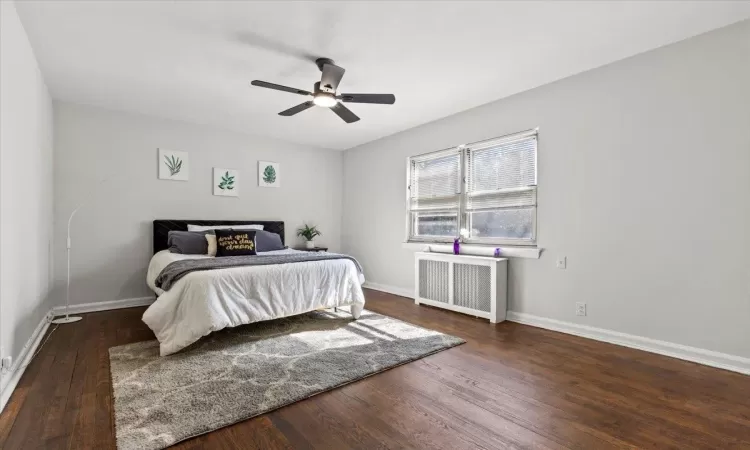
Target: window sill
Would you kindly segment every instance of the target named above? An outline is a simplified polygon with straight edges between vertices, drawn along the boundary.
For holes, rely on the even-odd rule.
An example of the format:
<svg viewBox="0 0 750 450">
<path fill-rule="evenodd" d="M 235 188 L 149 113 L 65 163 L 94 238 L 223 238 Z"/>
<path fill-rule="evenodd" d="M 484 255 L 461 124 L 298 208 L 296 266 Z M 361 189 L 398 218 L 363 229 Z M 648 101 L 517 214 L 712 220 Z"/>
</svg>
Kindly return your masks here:
<svg viewBox="0 0 750 450">
<path fill-rule="evenodd" d="M 524 247 L 502 246 L 497 246 L 470 244 L 461 244 L 460 251 L 461 254 L 480 256 L 493 256 L 495 248 L 500 248 L 500 257 L 511 258 L 520 258 L 539 259 L 543 249 L 538 247 Z M 453 253 L 453 248 L 452 243 L 404 242 L 401 248 L 417 251 L 421 251 L 441 253 Z"/>
</svg>

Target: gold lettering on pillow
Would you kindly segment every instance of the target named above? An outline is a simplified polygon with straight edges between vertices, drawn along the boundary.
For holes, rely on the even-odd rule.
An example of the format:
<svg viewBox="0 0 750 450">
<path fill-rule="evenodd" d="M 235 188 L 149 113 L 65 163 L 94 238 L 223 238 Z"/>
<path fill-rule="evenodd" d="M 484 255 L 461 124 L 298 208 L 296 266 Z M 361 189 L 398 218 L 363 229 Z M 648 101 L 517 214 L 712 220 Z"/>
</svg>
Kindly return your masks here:
<svg viewBox="0 0 750 450">
<path fill-rule="evenodd" d="M 248 233 L 244 234 L 238 234 L 231 236 L 223 236 L 217 238 L 217 245 L 222 248 L 229 251 L 238 250 L 251 250 L 251 251 L 255 249 L 254 240 L 250 239 Z"/>
</svg>

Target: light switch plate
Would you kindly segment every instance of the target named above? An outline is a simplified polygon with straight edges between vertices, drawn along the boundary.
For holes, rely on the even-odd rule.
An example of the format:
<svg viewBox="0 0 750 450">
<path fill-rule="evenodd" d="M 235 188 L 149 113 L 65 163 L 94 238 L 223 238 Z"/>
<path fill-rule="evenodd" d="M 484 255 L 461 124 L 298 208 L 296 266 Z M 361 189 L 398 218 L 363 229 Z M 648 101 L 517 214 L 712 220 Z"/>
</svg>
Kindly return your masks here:
<svg viewBox="0 0 750 450">
<path fill-rule="evenodd" d="M 555 266 L 559 269 L 566 269 L 567 262 L 567 258 L 564 256 L 558 257 L 558 258 Z"/>
</svg>

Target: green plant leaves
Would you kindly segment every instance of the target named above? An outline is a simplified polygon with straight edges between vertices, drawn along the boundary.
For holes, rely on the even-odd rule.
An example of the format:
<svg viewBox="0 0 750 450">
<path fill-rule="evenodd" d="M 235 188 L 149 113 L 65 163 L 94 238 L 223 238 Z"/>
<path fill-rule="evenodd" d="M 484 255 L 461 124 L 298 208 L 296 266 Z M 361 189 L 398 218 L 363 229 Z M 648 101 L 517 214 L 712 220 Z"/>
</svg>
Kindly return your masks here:
<svg viewBox="0 0 750 450">
<path fill-rule="evenodd" d="M 165 163 L 168 168 L 170 172 L 170 176 L 173 176 L 177 174 L 181 171 L 183 161 L 179 158 L 178 158 L 173 155 L 169 156 L 165 156 Z"/>
<path fill-rule="evenodd" d="M 273 166 L 271 165 L 267 165 L 263 172 L 263 181 L 269 184 L 271 184 L 275 183 L 276 179 L 276 172 Z"/>
<path fill-rule="evenodd" d="M 312 240 L 316 237 L 321 235 L 322 233 L 318 230 L 316 226 L 311 226 L 304 224 L 305 225 L 297 230 L 297 236 L 303 237 L 308 241 Z"/>
<path fill-rule="evenodd" d="M 230 176 L 228 171 L 226 171 L 224 175 L 222 175 L 220 184 L 218 186 L 220 189 L 225 190 L 233 190 L 235 187 L 234 182 L 235 184 L 235 176 Z"/>
</svg>

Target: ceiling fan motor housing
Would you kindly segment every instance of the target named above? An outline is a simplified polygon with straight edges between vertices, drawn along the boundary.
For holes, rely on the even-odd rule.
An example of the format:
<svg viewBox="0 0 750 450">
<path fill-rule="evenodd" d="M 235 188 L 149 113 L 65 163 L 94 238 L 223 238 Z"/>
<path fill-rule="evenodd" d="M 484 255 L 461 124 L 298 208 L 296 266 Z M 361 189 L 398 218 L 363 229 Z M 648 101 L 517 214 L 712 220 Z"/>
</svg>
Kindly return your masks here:
<svg viewBox="0 0 750 450">
<path fill-rule="evenodd" d="M 320 71 L 323 71 L 323 67 L 325 64 L 329 64 L 334 65 L 334 61 L 332 59 L 328 58 L 318 58 L 315 62 Z"/>
</svg>

